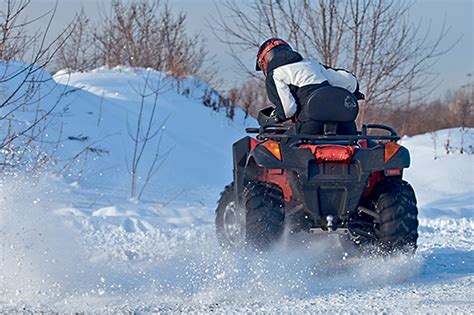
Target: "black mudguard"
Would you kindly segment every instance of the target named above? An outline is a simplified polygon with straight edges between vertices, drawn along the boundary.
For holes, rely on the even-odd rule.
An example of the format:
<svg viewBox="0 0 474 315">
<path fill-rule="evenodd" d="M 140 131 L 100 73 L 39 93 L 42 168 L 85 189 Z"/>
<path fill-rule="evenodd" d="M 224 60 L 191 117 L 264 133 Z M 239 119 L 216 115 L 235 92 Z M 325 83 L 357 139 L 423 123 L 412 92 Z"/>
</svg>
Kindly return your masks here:
<svg viewBox="0 0 474 315">
<path fill-rule="evenodd" d="M 293 170 L 297 171 L 306 169 L 309 161 L 314 159 L 314 157 L 310 150 L 299 149 L 297 148 L 292 148 L 286 145 L 282 144 L 281 147 L 282 160 L 278 159 L 262 145 L 257 145 L 252 151 L 250 155 L 255 161 L 258 166 L 269 169 L 278 169 Z"/>
<path fill-rule="evenodd" d="M 353 159 L 358 160 L 361 166 L 361 169 L 365 172 L 373 172 L 386 170 L 391 169 L 399 169 L 408 168 L 410 165 L 410 156 L 409 151 L 405 147 L 401 146 L 395 155 L 391 159 L 384 163 L 384 145 L 379 145 L 372 148 L 356 150 Z"/>
<path fill-rule="evenodd" d="M 233 144 L 233 162 L 234 190 L 236 196 L 238 196 L 242 193 L 246 180 L 245 178 L 247 170 L 249 155 L 251 148 L 250 144 L 251 142 L 251 138 L 247 136 L 238 141 Z"/>
</svg>

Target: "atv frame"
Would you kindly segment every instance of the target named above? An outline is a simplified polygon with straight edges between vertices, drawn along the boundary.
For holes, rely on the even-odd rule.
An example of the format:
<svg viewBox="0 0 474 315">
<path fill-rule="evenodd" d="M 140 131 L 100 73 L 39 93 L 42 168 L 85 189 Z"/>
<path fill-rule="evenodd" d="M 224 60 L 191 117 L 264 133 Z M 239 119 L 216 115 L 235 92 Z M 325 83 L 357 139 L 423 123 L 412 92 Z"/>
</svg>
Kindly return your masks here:
<svg viewBox="0 0 474 315">
<path fill-rule="evenodd" d="M 247 133 L 256 134 L 256 138 L 247 136 L 233 144 L 233 184 L 227 187 L 216 213 L 217 234 L 221 244 L 229 246 L 244 242 L 260 247 L 268 247 L 282 232 L 284 228 L 274 229 L 271 225 L 279 224 L 288 227 L 291 233 L 306 232 L 314 234 L 329 233 L 340 234 L 342 239 L 353 245 L 375 245 L 387 251 L 408 248 L 413 251 L 416 247 L 418 221 L 415 195 L 410 185 L 402 180 L 403 170 L 411 165 L 409 151 L 397 143 L 400 138 L 393 128 L 378 124 L 365 124 L 356 135 L 335 135 L 335 122 L 327 122 L 324 126 L 324 133 L 316 135 L 296 133 L 294 126 L 268 125 L 258 128 L 246 128 Z M 233 217 L 226 221 L 227 205 L 233 202 Z M 237 232 L 239 240 L 234 243 L 229 232 Z M 260 197 L 250 190 L 263 189 Z M 253 204 L 260 204 L 257 210 L 252 210 Z M 373 134 L 373 131 L 382 132 L 386 134 Z M 273 218 L 272 213 L 282 212 Z M 265 225 L 265 221 L 272 222 Z"/>
</svg>

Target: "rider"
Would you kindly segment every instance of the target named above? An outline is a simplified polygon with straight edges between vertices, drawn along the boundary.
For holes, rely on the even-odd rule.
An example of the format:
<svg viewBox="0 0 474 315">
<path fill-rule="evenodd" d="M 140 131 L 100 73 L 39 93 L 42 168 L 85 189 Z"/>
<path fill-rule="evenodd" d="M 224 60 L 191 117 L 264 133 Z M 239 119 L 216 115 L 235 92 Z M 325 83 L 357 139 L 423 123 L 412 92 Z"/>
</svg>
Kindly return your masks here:
<svg viewBox="0 0 474 315">
<path fill-rule="evenodd" d="M 296 123 L 299 132 L 311 134 L 321 133 L 323 129 L 323 123 L 311 121 L 305 115 L 304 107 L 308 105 L 308 99 L 316 89 L 330 85 L 344 88 L 353 93 L 357 99 L 363 99 L 363 94 L 359 92 L 359 87 L 356 77 L 351 73 L 342 69 L 336 69 L 323 65 L 317 61 L 304 58 L 297 52 L 293 50 L 287 42 L 278 38 L 271 38 L 262 43 L 258 51 L 256 66 L 256 71 L 263 71 L 266 78 L 266 90 L 269 99 L 276 107 L 271 116 L 271 122 L 278 123 L 291 119 Z M 337 134 L 356 134 L 355 122 L 338 124 Z"/>
</svg>

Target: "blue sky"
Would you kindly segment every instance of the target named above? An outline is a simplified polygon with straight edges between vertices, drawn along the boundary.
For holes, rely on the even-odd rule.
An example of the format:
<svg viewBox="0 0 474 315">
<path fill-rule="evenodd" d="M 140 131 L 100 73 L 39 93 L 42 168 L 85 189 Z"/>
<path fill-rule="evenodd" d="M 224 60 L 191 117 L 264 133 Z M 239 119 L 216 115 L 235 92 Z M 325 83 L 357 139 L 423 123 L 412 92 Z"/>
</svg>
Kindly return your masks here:
<svg viewBox="0 0 474 315">
<path fill-rule="evenodd" d="M 442 95 L 445 90 L 456 88 L 468 82 L 467 74 L 474 72 L 474 27 L 473 23 L 474 15 L 474 0 L 415 0 L 410 14 L 414 21 L 421 20 L 426 25 L 431 22 L 433 35 L 439 32 L 442 23 L 445 18 L 447 25 L 451 28 L 448 37 L 442 45 L 446 48 L 459 39 L 457 45 L 439 59 L 431 71 L 438 73 L 440 85 L 435 95 Z M 174 8 L 183 10 L 187 12 L 189 30 L 200 32 L 208 38 L 208 48 L 214 52 L 221 76 L 225 81 L 225 87 L 229 87 L 242 78 L 237 74 L 233 59 L 229 56 L 227 47 L 217 41 L 207 27 L 206 20 L 212 20 L 212 16 L 216 15 L 215 4 L 219 4 L 219 0 L 169 0 L 169 4 Z M 93 21 L 99 18 L 99 8 L 106 9 L 111 0 L 59 0 L 58 14 L 55 20 L 54 28 L 59 28 L 67 23 L 82 6 Z M 54 5 L 55 0 L 33 0 L 28 13 L 34 15 Z M 244 57 L 251 67 L 254 63 L 255 52 L 250 52 Z"/>
</svg>

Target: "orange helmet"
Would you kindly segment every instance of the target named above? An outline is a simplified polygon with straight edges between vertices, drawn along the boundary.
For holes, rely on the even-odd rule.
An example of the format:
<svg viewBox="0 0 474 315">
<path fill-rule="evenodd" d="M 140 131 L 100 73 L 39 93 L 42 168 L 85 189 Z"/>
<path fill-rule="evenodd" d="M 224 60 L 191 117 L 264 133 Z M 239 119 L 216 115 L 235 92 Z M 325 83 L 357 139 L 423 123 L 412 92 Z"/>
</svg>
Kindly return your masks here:
<svg viewBox="0 0 474 315">
<path fill-rule="evenodd" d="M 267 67 L 268 63 L 271 58 L 268 57 L 273 54 L 268 54 L 272 49 L 276 47 L 280 47 L 284 48 L 288 50 L 292 50 L 291 46 L 285 41 L 279 38 L 270 38 L 261 44 L 258 51 L 257 55 L 256 66 L 256 71 L 263 71 L 266 77 L 267 71 Z"/>
</svg>

